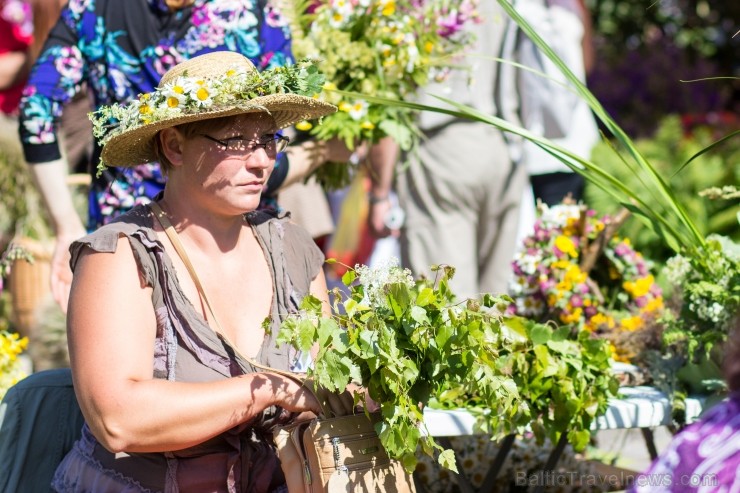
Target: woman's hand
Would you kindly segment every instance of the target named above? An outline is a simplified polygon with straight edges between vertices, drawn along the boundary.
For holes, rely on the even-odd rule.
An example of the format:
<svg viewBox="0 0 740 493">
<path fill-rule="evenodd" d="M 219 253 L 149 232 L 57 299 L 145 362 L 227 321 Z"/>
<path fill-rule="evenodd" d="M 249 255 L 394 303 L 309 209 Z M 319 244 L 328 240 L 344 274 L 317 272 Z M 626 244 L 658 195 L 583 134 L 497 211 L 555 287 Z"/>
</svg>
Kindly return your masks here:
<svg viewBox="0 0 740 493">
<path fill-rule="evenodd" d="M 354 398 L 353 393 L 347 390 L 340 393 L 330 391 L 325 388 L 317 386 L 313 380 L 309 379 L 304 382 L 304 387 L 308 388 L 318 399 L 321 407 L 321 414 L 325 417 L 339 417 L 354 414 Z"/>
<path fill-rule="evenodd" d="M 311 412 L 317 415 L 321 414 L 322 408 L 315 394 L 307 387 L 288 377 L 277 374 L 270 373 L 269 377 L 271 381 L 274 392 L 275 399 L 274 404 L 292 412 Z"/>
<path fill-rule="evenodd" d="M 355 383 L 350 383 L 345 389 L 353 395 L 358 394 L 363 394 L 363 401 L 365 409 L 369 412 L 376 412 L 380 410 L 380 405 L 373 400 L 370 396 L 367 388 Z"/>
</svg>

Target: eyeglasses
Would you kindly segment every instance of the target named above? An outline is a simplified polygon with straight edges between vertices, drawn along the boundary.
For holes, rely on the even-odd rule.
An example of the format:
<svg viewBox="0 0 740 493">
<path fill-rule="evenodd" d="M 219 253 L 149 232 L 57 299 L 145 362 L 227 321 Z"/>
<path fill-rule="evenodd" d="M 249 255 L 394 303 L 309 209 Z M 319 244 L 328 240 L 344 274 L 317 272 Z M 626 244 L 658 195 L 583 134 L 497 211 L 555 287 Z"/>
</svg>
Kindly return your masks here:
<svg viewBox="0 0 740 493">
<path fill-rule="evenodd" d="M 291 140 L 286 136 L 275 134 L 268 134 L 263 136 L 258 139 L 246 139 L 239 137 L 228 138 L 223 140 L 217 139 L 211 136 L 204 134 L 199 135 L 222 146 L 226 151 L 236 154 L 249 155 L 257 149 L 261 147 L 269 154 L 276 154 L 281 152 L 286 148 Z"/>
</svg>

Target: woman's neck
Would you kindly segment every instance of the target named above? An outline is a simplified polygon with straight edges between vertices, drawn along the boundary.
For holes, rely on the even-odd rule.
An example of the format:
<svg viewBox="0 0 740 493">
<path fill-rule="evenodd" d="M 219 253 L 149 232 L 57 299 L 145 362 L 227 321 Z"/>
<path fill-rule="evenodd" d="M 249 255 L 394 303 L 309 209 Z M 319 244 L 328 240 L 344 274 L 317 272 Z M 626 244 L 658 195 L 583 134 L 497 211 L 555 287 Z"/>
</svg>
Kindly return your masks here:
<svg viewBox="0 0 740 493">
<path fill-rule="evenodd" d="M 180 236 L 186 237 L 188 242 L 205 252 L 217 250 L 223 252 L 234 249 L 245 232 L 245 220 L 243 215 L 222 215 L 214 214 L 198 206 L 194 206 L 191 202 L 169 198 L 165 188 L 164 198 L 158 203 Z"/>
</svg>

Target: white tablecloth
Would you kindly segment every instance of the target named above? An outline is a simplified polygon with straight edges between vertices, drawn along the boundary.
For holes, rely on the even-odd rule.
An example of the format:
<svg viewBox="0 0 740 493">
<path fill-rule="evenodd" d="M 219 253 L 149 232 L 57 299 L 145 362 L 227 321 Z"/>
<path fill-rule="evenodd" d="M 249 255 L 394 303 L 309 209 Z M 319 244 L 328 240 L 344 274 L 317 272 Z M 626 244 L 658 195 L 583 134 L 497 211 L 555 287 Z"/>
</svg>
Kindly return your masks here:
<svg viewBox="0 0 740 493">
<path fill-rule="evenodd" d="M 605 414 L 597 418 L 593 426 L 594 430 L 638 428 L 651 428 L 668 425 L 671 421 L 671 408 L 668 396 L 653 387 L 638 386 L 620 388 L 620 398 L 612 398 Z M 435 436 L 458 436 L 476 434 L 475 424 L 477 419 L 465 409 L 447 410 L 427 409 L 424 414 L 426 426 L 430 435 Z M 701 413 L 703 405 L 703 399 L 697 398 L 687 398 L 686 403 L 686 419 L 687 423 L 695 421 Z"/>
</svg>

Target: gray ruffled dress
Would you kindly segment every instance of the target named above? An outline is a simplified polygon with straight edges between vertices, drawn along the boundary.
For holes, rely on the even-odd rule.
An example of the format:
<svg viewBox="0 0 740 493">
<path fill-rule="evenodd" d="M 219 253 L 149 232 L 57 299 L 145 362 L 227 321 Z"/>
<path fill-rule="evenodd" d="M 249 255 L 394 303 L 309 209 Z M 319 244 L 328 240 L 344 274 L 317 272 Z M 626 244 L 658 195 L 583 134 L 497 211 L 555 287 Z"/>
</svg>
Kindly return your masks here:
<svg viewBox="0 0 740 493">
<path fill-rule="evenodd" d="M 275 492 L 284 488 L 284 480 L 272 439 L 272 429 L 290 420 L 290 415 L 278 408 L 270 408 L 252 420 L 194 447 L 173 452 L 114 454 L 106 450 L 96 439 L 87 426 L 83 426 L 82 435 L 57 469 L 52 485 L 57 491 L 65 493 L 98 492 L 230 492 Z M 260 371 L 235 353 L 232 347 L 212 330 L 183 293 L 171 261 L 153 228 L 154 216 L 148 206 L 139 206 L 107 225 L 74 243 L 71 248 L 73 270 L 85 246 L 97 252 L 114 252 L 121 235 L 128 238 L 143 278 L 153 290 L 152 300 L 158 322 L 154 353 L 154 378 L 192 382 L 207 382 Z M 271 310 L 271 331 L 266 336 L 256 360 L 261 364 L 284 370 L 291 369 L 297 355 L 285 345 L 278 348 L 275 341 L 280 323 L 286 314 L 296 313 L 302 299 L 309 291 L 311 281 L 318 275 L 324 260 L 323 254 L 303 229 L 289 222 L 289 217 L 263 212 L 253 212 L 244 216 L 256 234 L 272 273 L 275 290 Z"/>
</svg>

